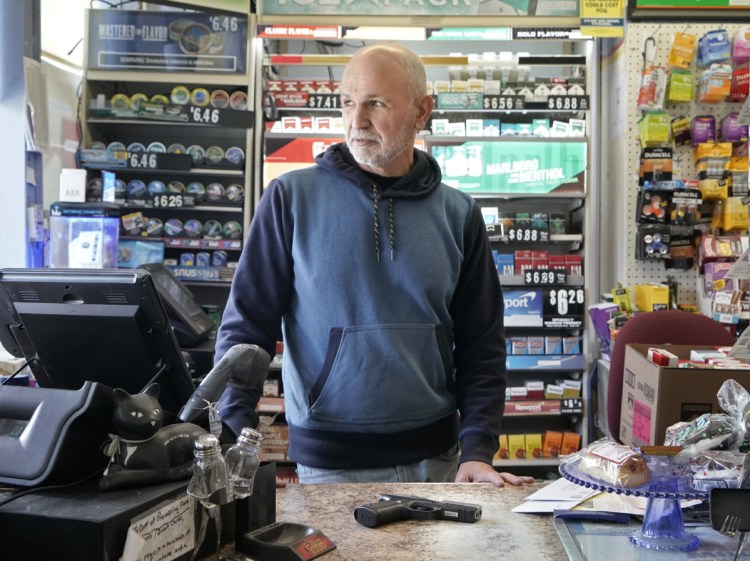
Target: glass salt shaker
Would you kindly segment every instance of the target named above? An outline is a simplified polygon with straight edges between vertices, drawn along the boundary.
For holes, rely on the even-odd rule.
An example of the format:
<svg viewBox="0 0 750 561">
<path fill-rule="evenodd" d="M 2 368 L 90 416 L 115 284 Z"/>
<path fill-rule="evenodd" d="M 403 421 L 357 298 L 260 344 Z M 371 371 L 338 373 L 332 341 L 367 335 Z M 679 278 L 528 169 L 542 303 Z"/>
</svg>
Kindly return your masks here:
<svg viewBox="0 0 750 561">
<path fill-rule="evenodd" d="M 200 436 L 196 439 L 194 453 L 193 474 L 187 489 L 188 494 L 195 497 L 207 508 L 223 505 L 232 501 L 229 479 L 226 464 L 221 452 L 220 442 L 215 435 L 208 433 Z"/>
</svg>

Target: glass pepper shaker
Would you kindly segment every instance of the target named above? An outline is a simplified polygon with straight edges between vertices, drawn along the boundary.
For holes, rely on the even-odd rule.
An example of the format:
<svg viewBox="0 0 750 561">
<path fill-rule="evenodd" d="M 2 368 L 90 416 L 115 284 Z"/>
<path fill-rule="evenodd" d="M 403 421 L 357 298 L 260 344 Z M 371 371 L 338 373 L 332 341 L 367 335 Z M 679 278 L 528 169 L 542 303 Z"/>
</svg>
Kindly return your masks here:
<svg viewBox="0 0 750 561">
<path fill-rule="evenodd" d="M 226 463 L 234 499 L 242 499 L 252 495 L 254 477 L 259 466 L 261 445 L 263 438 L 262 433 L 246 426 L 242 431 L 236 442 L 226 453 Z"/>
</svg>

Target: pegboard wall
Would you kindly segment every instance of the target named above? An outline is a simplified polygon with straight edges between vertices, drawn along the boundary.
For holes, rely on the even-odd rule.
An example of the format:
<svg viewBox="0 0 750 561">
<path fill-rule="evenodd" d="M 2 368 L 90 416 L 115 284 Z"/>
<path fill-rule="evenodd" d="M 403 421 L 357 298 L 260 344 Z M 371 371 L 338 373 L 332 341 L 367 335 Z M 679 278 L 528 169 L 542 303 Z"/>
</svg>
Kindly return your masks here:
<svg viewBox="0 0 750 561">
<path fill-rule="evenodd" d="M 620 258 L 626 261 L 624 285 L 629 286 L 644 283 L 663 282 L 670 276 L 679 283 L 678 300 L 680 304 L 696 303 L 698 299 L 699 276 L 697 267 L 687 270 L 667 269 L 663 263 L 635 259 L 639 184 L 638 180 L 641 150 L 638 123 L 643 113 L 637 108 L 637 100 L 644 63 L 644 49 L 647 39 L 653 38 L 655 45 L 654 63 L 669 69 L 668 56 L 676 33 L 690 33 L 699 39 L 707 32 L 718 29 L 726 29 L 732 42 L 737 31 L 746 25 L 739 24 L 649 23 L 628 23 L 625 42 L 626 72 L 626 127 L 624 127 L 627 177 L 623 178 L 624 197 L 626 217 L 626 233 Z M 703 69 L 697 65 L 695 56 L 689 68 L 693 75 L 693 101 L 686 103 L 666 103 L 664 108 L 672 118 L 682 115 L 692 118 L 698 115 L 714 115 L 718 126 L 724 116 L 732 111 L 739 111 L 743 103 L 735 102 L 701 103 L 696 100 L 700 74 Z M 673 148 L 673 179 L 696 179 L 692 146 L 681 146 Z"/>
</svg>

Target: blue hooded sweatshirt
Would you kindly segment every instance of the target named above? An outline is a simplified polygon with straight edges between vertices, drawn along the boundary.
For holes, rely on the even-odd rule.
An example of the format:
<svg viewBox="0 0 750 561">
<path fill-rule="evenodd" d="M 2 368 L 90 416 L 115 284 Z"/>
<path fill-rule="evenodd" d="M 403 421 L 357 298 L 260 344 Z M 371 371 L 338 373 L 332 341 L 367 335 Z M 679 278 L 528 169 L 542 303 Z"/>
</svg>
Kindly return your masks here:
<svg viewBox="0 0 750 561">
<path fill-rule="evenodd" d="M 322 468 L 369 468 L 411 463 L 443 453 L 460 439 L 461 461 L 476 460 L 490 463 L 498 444 L 506 383 L 502 293 L 480 209 L 471 197 L 441 182 L 440 168 L 432 157 L 416 149 L 411 172 L 384 189 L 356 165 L 345 144 L 335 144 L 316 157 L 316 166 L 284 174 L 270 183 L 260 200 L 236 271 L 216 343 L 216 362 L 235 343 L 257 344 L 273 356 L 277 339 L 285 342 L 282 378 L 289 435 L 289 457 L 297 463 Z M 256 423 L 257 392 L 248 392 L 229 386 L 218 403 L 222 419 L 235 433 Z"/>
</svg>

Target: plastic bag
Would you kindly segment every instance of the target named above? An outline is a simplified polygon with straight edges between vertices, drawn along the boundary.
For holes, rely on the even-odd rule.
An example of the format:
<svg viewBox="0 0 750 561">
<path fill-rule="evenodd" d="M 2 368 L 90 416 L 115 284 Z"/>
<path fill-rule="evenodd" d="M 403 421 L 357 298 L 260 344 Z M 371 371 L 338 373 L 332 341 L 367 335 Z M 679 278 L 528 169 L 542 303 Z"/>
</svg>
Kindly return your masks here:
<svg viewBox="0 0 750 561">
<path fill-rule="evenodd" d="M 737 434 L 735 439 L 738 444 L 747 439 L 747 434 L 750 429 L 750 393 L 734 379 L 728 379 L 722 385 L 717 393 L 717 397 L 719 404 L 722 408 L 735 422 Z"/>
<path fill-rule="evenodd" d="M 715 414 L 705 414 L 687 423 L 683 422 L 675 424 L 666 429 L 665 446 L 683 446 L 682 456 L 696 457 L 701 451 L 722 447 L 726 448 L 734 439 L 736 431 L 736 423 L 729 415 L 719 413 Z"/>
</svg>

